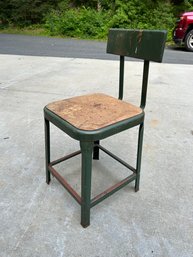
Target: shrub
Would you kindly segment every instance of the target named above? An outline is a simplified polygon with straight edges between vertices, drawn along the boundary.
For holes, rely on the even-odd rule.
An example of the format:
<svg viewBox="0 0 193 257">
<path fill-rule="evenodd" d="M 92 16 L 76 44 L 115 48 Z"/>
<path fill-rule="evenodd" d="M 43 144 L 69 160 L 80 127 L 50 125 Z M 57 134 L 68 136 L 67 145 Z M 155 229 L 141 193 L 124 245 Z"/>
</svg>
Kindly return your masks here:
<svg viewBox="0 0 193 257">
<path fill-rule="evenodd" d="M 117 1 L 116 11 L 114 16 L 112 18 L 109 23 L 109 27 L 121 27 L 135 29 L 165 29 L 169 31 L 168 38 L 171 39 L 171 31 L 175 23 L 175 18 L 173 14 L 173 6 L 169 2 L 165 2 L 159 1 L 158 3 L 148 0 L 144 1 L 135 0 L 131 1 Z"/>
<path fill-rule="evenodd" d="M 93 10 L 95 9 L 85 8 L 83 7 L 79 9 L 69 9 L 64 12 L 57 12 L 55 11 L 50 13 L 46 18 L 46 27 L 50 32 L 51 35 L 63 35 L 71 37 L 92 38 L 102 38 L 105 36 L 107 29 L 108 18 L 109 18 L 108 12 L 99 11 Z"/>
<path fill-rule="evenodd" d="M 47 30 L 50 35 L 58 35 L 82 38 L 105 38 L 110 27 L 140 29 L 167 29 L 169 32 L 169 39 L 171 39 L 171 31 L 175 24 L 176 14 L 180 11 L 190 10 L 193 9 L 193 0 L 133 0 L 94 0 L 90 1 L 80 0 L 8 0 L 4 1 L 0 1 L 0 27 L 11 24 L 18 26 L 29 26 L 35 24 L 44 24 Z M 179 4 L 174 4 L 178 2 Z"/>
</svg>

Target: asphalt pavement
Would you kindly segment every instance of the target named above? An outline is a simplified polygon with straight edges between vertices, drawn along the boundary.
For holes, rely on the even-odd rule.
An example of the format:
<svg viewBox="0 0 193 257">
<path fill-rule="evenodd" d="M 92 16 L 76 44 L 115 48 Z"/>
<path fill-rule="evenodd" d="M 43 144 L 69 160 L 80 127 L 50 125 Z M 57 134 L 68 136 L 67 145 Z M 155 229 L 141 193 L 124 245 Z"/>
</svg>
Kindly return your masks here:
<svg viewBox="0 0 193 257">
<path fill-rule="evenodd" d="M 102 41 L 88 40 L 83 40 L 63 38 L 43 37 L 28 36 L 24 35 L 4 34 L 0 34 L 0 54 L 9 54 L 20 55 L 39 56 L 61 57 L 76 58 L 86 58 L 93 59 L 112 60 L 116 60 L 117 58 L 115 55 L 106 54 L 106 42 Z M 184 48 L 180 47 L 166 47 L 163 60 L 164 64 L 165 63 L 193 64 L 193 52 L 187 52 Z M 128 58 L 128 60 L 136 60 L 134 59 Z"/>
<path fill-rule="evenodd" d="M 91 225 L 85 229 L 80 226 L 80 207 L 58 182 L 53 177 L 49 186 L 45 182 L 44 133 L 43 108 L 49 102 L 82 94 L 101 92 L 114 96 L 118 95 L 118 71 L 119 65 L 117 60 L 109 60 L 89 58 L 72 57 L 61 58 L 62 52 L 59 57 L 42 56 L 46 51 L 43 37 L 33 47 L 27 48 L 29 40 L 33 42 L 34 37 L 24 37 L 25 41 L 17 49 L 13 40 L 2 47 L 2 38 L 1 34 L 0 42 L 0 147 L 0 257 L 139 257 L 193 257 L 193 196 L 192 192 L 193 180 L 192 172 L 193 162 L 193 120 L 192 116 L 193 104 L 193 96 L 192 65 L 164 63 L 150 63 L 150 70 L 146 114 L 140 192 L 134 193 L 134 184 L 130 184 L 98 205 L 91 209 Z M 102 153 L 99 161 L 93 161 L 93 197 L 127 176 L 126 170 L 117 163 Z M 136 157 L 137 129 L 133 129 L 101 141 L 101 144 L 132 165 L 135 165 Z M 127 61 L 125 65 L 125 100 L 139 105 L 141 83 L 142 63 Z M 51 158 L 54 159 L 79 149 L 79 144 L 51 125 Z M 58 167 L 61 173 L 73 187 L 80 194 L 80 159 L 78 157 Z M 69 40 L 71 47 L 78 44 L 90 52 L 98 47 L 105 52 L 105 43 L 91 41 L 91 47 L 86 46 L 84 41 Z M 63 44 L 68 40 L 58 39 L 62 46 L 52 45 L 55 39 L 48 39 L 55 52 L 65 48 Z M 31 54 L 32 49 L 42 50 L 42 55 Z M 2 52 L 6 49 L 15 48 L 9 53 Z M 20 39 L 11 35 L 10 39 Z"/>
</svg>

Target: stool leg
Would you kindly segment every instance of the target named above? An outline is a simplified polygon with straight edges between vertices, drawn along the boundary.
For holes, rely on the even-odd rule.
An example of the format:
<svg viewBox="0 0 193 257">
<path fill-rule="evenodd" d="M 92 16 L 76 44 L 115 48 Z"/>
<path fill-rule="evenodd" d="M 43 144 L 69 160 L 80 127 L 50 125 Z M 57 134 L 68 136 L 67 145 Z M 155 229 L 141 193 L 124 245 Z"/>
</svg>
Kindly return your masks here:
<svg viewBox="0 0 193 257">
<path fill-rule="evenodd" d="M 46 168 L 46 183 L 49 184 L 51 179 L 50 172 L 48 169 L 48 165 L 50 162 L 50 125 L 48 120 L 46 118 L 45 121 L 45 152 Z"/>
<path fill-rule="evenodd" d="M 98 146 L 94 146 L 93 153 L 93 159 L 95 160 L 99 160 L 99 147 Z M 94 144 L 100 144 L 100 143 L 99 139 L 98 141 L 95 141 Z"/>
<path fill-rule="evenodd" d="M 135 191 L 136 193 L 139 189 L 140 175 L 141 166 L 142 150 L 143 140 L 144 124 L 142 123 L 139 128 L 138 141 L 137 159 L 137 166 L 136 164 L 137 168 L 136 166 L 137 173 L 137 177 L 135 181 Z"/>
<path fill-rule="evenodd" d="M 90 225 L 90 212 L 91 192 L 91 183 L 92 163 L 92 156 L 93 146 L 93 142 L 80 142 L 80 145 L 82 153 L 82 161 L 81 180 L 81 225 L 84 227 L 86 227 Z"/>
</svg>

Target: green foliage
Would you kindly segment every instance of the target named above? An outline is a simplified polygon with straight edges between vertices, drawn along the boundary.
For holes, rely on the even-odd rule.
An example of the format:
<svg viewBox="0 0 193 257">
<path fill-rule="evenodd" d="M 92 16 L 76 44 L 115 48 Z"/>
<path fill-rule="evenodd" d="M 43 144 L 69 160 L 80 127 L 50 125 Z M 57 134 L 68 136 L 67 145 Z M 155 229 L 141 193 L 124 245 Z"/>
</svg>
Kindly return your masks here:
<svg viewBox="0 0 193 257">
<path fill-rule="evenodd" d="M 135 29 L 165 29 L 169 31 L 168 35 L 171 40 L 171 31 L 175 23 L 175 17 L 173 13 L 173 6 L 169 2 L 161 1 L 156 2 L 151 0 L 141 1 L 137 0 L 129 1 L 122 1 L 116 0 L 116 9 L 115 13 L 109 22 L 109 27 L 121 27 Z"/>
<path fill-rule="evenodd" d="M 169 39 L 171 39 L 171 31 L 174 27 L 177 14 L 182 13 L 180 12 L 193 10 L 193 0 L 8 0 L 4 1 L 0 1 L 0 26 L 2 27 L 10 24 L 22 27 L 37 24 L 43 24 L 46 28 L 49 35 L 58 35 L 83 38 L 105 38 L 110 27 L 148 29 L 167 29 L 169 32 Z"/>
<path fill-rule="evenodd" d="M 190 1 L 186 0 L 185 1 L 185 7 L 186 9 L 184 10 L 188 11 L 192 11 L 193 9 L 193 0 L 188 0 Z"/>
<path fill-rule="evenodd" d="M 105 10 L 113 8 L 113 6 L 115 1 L 113 0 L 114 1 L 106 0 L 72 0 L 70 1 L 72 5 L 72 6 L 77 7 L 81 7 L 92 8 L 98 10 L 105 9 Z"/>
<path fill-rule="evenodd" d="M 175 24 L 176 18 L 173 14 L 173 8 L 171 4 L 167 3 L 163 3 L 159 2 L 157 6 L 157 7 L 152 10 L 148 10 L 147 15 L 149 17 L 151 17 L 151 22 L 149 22 L 148 27 L 150 29 L 164 29 L 168 30 L 168 40 L 172 40 L 172 31 Z"/>
<path fill-rule="evenodd" d="M 172 1 L 174 4 L 174 13 L 176 16 L 181 14 L 182 12 L 189 11 L 193 11 L 193 0 L 174 0 Z"/>
<path fill-rule="evenodd" d="M 1 24 L 13 24 L 21 26 L 24 26 L 34 24 L 41 23 L 46 13 L 50 11 L 52 9 L 50 8 L 55 8 L 58 1 L 54 0 L 46 0 L 48 1 L 40 0 L 8 0 L 4 1 L 0 1 L 0 18 Z"/>
<path fill-rule="evenodd" d="M 49 30 L 51 35 L 63 35 L 71 37 L 92 38 L 100 38 L 105 36 L 107 29 L 106 23 L 107 24 L 109 16 L 107 12 L 99 11 L 94 10 L 94 9 L 82 7 L 83 8 L 75 9 L 67 9 L 66 11 L 62 12 L 57 12 L 55 11 L 50 13 L 46 18 L 46 22 L 45 27 Z"/>
</svg>

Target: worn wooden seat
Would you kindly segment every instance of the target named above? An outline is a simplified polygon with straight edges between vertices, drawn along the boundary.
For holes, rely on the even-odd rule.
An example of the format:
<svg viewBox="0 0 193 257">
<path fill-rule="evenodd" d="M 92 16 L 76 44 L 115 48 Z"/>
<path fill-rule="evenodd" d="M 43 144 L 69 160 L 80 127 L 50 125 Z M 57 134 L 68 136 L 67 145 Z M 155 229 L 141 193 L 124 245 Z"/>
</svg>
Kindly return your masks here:
<svg viewBox="0 0 193 257">
<path fill-rule="evenodd" d="M 144 123 L 144 111 L 146 100 L 149 66 L 149 61 L 161 62 L 163 55 L 166 36 L 166 31 L 133 30 L 115 29 L 111 29 L 108 36 L 107 53 L 115 54 L 120 56 L 119 91 L 118 99 L 101 93 L 96 93 L 73 97 L 69 99 L 65 99 L 50 103 L 44 108 L 45 126 L 46 165 L 46 181 L 49 185 L 51 172 L 67 190 L 81 206 L 81 223 L 83 227 L 87 227 L 90 223 L 90 209 L 97 204 L 129 183 L 135 180 L 135 191 L 139 191 L 139 185 L 141 161 Z M 132 174 L 108 189 L 91 199 L 91 187 L 92 159 L 98 160 L 100 149 L 106 153 L 130 170 Z M 138 145 L 136 167 L 133 167 L 110 152 L 101 145 L 101 140 L 138 125 L 139 129 Z M 139 107 L 123 101 L 124 67 L 125 56 L 133 57 L 144 60 L 144 64 L 142 80 L 141 103 Z M 70 136 L 80 142 L 80 150 L 63 157 L 57 160 L 50 161 L 50 122 Z M 81 195 L 79 195 L 57 171 L 54 166 L 59 163 L 75 156 L 81 153 Z"/>
<path fill-rule="evenodd" d="M 114 124 L 121 121 L 135 117 L 137 119 L 139 114 L 142 114 L 142 109 L 131 104 L 115 98 L 104 94 L 96 93 L 98 94 L 85 95 L 63 100 L 48 104 L 46 108 L 57 115 L 62 119 L 66 121 L 78 129 L 83 130 L 89 130 L 87 131 L 97 130 Z"/>
</svg>

